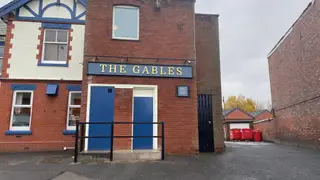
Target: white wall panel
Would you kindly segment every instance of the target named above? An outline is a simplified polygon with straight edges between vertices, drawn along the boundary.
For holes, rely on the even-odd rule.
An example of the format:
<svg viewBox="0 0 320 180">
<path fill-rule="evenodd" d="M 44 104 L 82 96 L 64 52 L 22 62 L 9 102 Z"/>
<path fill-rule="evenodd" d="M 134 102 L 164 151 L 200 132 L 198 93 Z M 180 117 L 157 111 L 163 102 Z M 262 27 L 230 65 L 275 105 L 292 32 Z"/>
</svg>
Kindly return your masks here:
<svg viewBox="0 0 320 180">
<path fill-rule="evenodd" d="M 26 17 L 34 17 L 34 15 L 32 14 L 27 10 L 23 7 L 19 9 L 19 16 Z"/>
<path fill-rule="evenodd" d="M 49 4 L 57 2 L 57 0 L 44 0 L 42 1 L 43 3 L 43 7 L 47 6 Z"/>
<path fill-rule="evenodd" d="M 61 80 L 59 79 L 68 80 L 82 80 L 82 69 L 84 45 L 84 35 L 85 25 L 72 25 L 73 32 L 72 33 L 73 40 L 71 41 L 72 51 L 70 51 L 71 59 L 69 62 L 69 67 L 40 66 L 37 65 L 38 61 L 36 57 L 38 53 L 37 46 L 39 43 L 38 36 L 41 33 L 39 29 L 41 27 L 41 23 L 36 22 L 32 22 L 14 21 L 15 27 L 13 30 L 14 37 L 11 41 L 13 46 L 11 50 L 11 59 L 9 59 L 10 68 L 7 71 L 9 75 L 9 78 L 18 79 L 52 79 Z M 28 31 L 28 34 L 24 33 Z"/>
<path fill-rule="evenodd" d="M 43 13 L 43 17 L 50 18 L 58 18 L 71 19 L 71 14 L 68 10 L 68 9 L 62 6 L 53 6 L 46 9 L 47 10 Z"/>
<path fill-rule="evenodd" d="M 39 0 L 35 0 L 31 1 L 31 2 L 27 4 L 30 9 L 32 9 L 37 15 L 39 12 Z"/>
<path fill-rule="evenodd" d="M 230 123 L 230 130 L 233 129 L 237 129 L 250 128 L 250 124 L 248 123 Z"/>
</svg>

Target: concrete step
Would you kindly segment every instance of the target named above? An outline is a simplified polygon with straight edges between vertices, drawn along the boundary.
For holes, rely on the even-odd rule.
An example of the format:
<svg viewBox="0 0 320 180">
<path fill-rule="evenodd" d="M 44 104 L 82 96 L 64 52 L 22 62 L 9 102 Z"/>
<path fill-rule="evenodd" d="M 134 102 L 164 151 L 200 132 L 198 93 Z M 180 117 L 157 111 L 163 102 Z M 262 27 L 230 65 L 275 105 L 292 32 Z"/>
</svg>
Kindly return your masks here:
<svg viewBox="0 0 320 180">
<path fill-rule="evenodd" d="M 149 160 L 161 160 L 161 150 L 115 150 L 113 153 L 113 157 L 114 161 L 130 161 Z M 84 151 L 79 154 L 79 161 L 87 161 L 94 160 L 105 161 L 109 161 L 110 157 L 110 151 Z"/>
<path fill-rule="evenodd" d="M 131 161 L 148 160 L 161 160 L 161 151 L 159 150 L 118 150 L 114 152 L 114 160 L 119 161 Z"/>
</svg>

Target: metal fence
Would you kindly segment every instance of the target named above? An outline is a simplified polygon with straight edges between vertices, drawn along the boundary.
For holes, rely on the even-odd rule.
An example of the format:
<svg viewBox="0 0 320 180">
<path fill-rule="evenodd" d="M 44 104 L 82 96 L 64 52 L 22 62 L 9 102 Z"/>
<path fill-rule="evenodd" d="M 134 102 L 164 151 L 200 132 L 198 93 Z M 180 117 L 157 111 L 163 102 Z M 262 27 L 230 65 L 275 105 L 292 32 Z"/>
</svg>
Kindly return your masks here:
<svg viewBox="0 0 320 180">
<path fill-rule="evenodd" d="M 110 138 L 110 161 L 113 161 L 114 141 L 115 138 L 161 138 L 161 147 L 162 145 L 161 152 L 161 160 L 164 160 L 165 153 L 164 142 L 165 144 L 164 131 L 164 122 L 78 122 L 77 120 L 76 125 L 75 141 L 74 156 L 74 163 L 78 163 L 78 158 L 79 152 L 85 151 L 84 150 L 84 140 L 87 138 Z M 115 136 L 114 133 L 114 125 L 116 124 L 159 124 L 162 126 L 161 131 L 161 136 Z M 91 124 L 100 124 L 111 125 L 111 135 L 109 136 L 86 136 L 85 133 L 85 129 L 86 125 L 90 125 Z M 80 150 L 79 147 L 79 138 L 80 140 Z M 80 137 L 79 134 L 79 130 L 80 132 Z"/>
</svg>

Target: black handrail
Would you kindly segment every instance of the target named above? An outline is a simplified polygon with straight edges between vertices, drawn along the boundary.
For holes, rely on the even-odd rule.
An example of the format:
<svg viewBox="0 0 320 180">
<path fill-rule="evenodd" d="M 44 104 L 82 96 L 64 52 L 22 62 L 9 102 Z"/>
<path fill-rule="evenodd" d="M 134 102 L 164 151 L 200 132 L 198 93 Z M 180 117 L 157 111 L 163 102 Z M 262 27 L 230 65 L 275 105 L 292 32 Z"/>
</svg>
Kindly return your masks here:
<svg viewBox="0 0 320 180">
<path fill-rule="evenodd" d="M 165 153 L 164 142 L 165 144 L 164 137 L 164 122 L 78 122 L 77 120 L 76 125 L 75 143 L 74 154 L 74 163 L 78 163 L 78 156 L 79 152 L 78 145 L 79 137 L 80 139 L 80 151 L 81 153 L 84 149 L 84 139 L 89 138 L 110 138 L 110 161 L 113 161 L 113 156 L 114 146 L 113 148 L 114 142 L 114 138 L 161 138 L 162 140 L 161 147 L 162 145 L 161 154 L 161 160 L 164 160 Z M 162 125 L 162 132 L 161 136 L 115 136 L 114 133 L 114 124 L 158 124 Z M 85 125 L 87 125 L 88 124 L 111 124 L 111 136 L 85 136 Z M 80 133 L 80 137 L 79 134 L 79 126 L 81 126 Z"/>
</svg>

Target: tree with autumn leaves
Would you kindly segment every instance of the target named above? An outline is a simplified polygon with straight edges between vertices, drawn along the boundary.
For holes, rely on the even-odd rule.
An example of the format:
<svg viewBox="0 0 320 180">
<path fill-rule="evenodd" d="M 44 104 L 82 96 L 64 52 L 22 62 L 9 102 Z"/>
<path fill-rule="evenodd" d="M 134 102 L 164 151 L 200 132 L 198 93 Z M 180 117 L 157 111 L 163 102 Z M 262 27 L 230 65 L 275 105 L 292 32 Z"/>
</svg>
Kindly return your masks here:
<svg viewBox="0 0 320 180">
<path fill-rule="evenodd" d="M 250 98 L 246 98 L 245 96 L 241 95 L 237 96 L 239 97 L 235 96 L 229 96 L 227 100 L 224 103 L 224 110 L 226 110 L 234 108 L 239 108 L 247 112 L 253 112 L 264 109 L 263 108 L 263 105 L 257 102 Z"/>
</svg>

